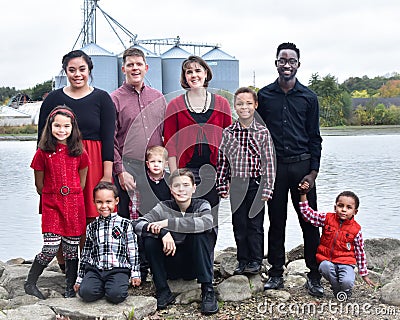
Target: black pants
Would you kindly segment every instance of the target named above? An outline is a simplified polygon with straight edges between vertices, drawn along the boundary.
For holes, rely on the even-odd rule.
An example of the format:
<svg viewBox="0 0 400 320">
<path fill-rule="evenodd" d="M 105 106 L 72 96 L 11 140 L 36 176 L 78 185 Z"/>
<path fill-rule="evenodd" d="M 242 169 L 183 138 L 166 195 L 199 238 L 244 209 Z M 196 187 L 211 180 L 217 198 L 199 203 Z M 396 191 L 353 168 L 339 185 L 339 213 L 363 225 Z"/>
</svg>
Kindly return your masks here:
<svg viewBox="0 0 400 320">
<path fill-rule="evenodd" d="M 89 302 L 95 301 L 104 297 L 109 301 L 116 304 L 125 300 L 128 295 L 128 289 L 130 277 L 130 270 L 125 268 L 115 268 L 111 270 L 106 270 L 102 271 L 90 266 L 86 266 L 87 270 L 80 286 L 79 293 L 80 296 L 84 301 Z"/>
<path fill-rule="evenodd" d="M 168 288 L 167 279 L 176 279 L 181 278 L 188 280 L 197 279 L 199 283 L 212 283 L 213 277 L 213 262 L 211 258 L 213 250 L 213 245 L 210 236 L 212 237 L 212 232 L 204 232 L 206 233 L 187 234 L 184 243 L 177 245 L 175 256 L 166 256 L 163 251 L 163 245 L 161 239 L 150 237 L 144 237 L 143 241 L 147 258 L 149 263 L 157 293 L 159 293 Z"/>
<path fill-rule="evenodd" d="M 260 187 L 260 179 L 250 178 L 232 178 L 230 190 L 230 202 L 233 215 L 232 216 L 233 231 L 237 248 L 237 260 L 242 263 L 257 262 L 261 264 L 264 254 L 264 230 L 263 226 L 264 222 L 264 203 L 261 199 L 262 193 L 262 187 Z"/>
<path fill-rule="evenodd" d="M 147 181 L 146 174 L 146 169 L 144 161 L 128 159 L 129 158 L 123 158 L 123 163 L 125 168 L 127 172 L 133 176 L 136 182 L 136 185 L 139 185 L 145 181 Z M 130 219 L 130 215 L 129 208 L 130 198 L 127 191 L 123 190 L 119 182 L 118 176 L 114 176 L 114 183 L 118 190 L 119 195 L 118 214 L 125 218 Z"/>
<path fill-rule="evenodd" d="M 318 271 L 318 265 L 315 257 L 320 237 L 319 228 L 313 226 L 309 223 L 304 221 L 300 213 L 299 204 L 300 196 L 298 190 L 298 185 L 302 178 L 310 172 L 310 159 L 288 164 L 278 162 L 273 197 L 268 203 L 268 212 L 270 223 L 268 234 L 268 261 L 272 266 L 267 273 L 271 276 L 281 276 L 283 273 L 283 266 L 285 262 L 285 232 L 287 217 L 288 195 L 290 189 L 292 203 L 297 213 L 301 229 L 303 234 L 305 259 L 306 265 L 310 270 L 308 277 L 321 279 L 321 275 Z M 310 207 L 317 211 L 317 201 L 316 186 L 307 194 Z"/>
</svg>

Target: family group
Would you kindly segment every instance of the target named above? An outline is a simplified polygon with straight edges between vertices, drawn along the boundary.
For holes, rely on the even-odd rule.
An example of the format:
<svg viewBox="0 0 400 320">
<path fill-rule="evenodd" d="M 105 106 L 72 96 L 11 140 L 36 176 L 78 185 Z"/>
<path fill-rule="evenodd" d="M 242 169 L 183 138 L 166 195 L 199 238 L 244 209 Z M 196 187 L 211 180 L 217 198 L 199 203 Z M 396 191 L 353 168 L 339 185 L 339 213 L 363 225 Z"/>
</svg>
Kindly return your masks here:
<svg viewBox="0 0 400 320">
<path fill-rule="evenodd" d="M 158 309 L 164 309 L 176 299 L 168 286 L 168 279 L 196 279 L 201 285 L 201 313 L 213 314 L 220 310 L 213 284 L 214 250 L 218 233 L 218 211 L 221 198 L 229 198 L 238 263 L 234 275 L 261 273 L 264 255 L 264 212 L 267 211 L 270 224 L 268 232 L 268 279 L 264 285 L 264 290 L 279 289 L 284 287 L 285 233 L 289 195 L 298 216 L 303 235 L 305 261 L 309 270 L 306 286 L 310 295 L 321 297 L 324 293 L 320 277 L 328 279 L 335 294 L 344 291 L 350 297 L 355 277 L 355 265 L 367 284 L 374 285 L 368 277 L 361 228 L 354 219 L 359 207 L 359 198 L 348 190 L 337 196 L 334 213 L 317 212 L 316 179 L 319 171 L 322 145 L 319 124 L 319 108 L 317 95 L 297 80 L 296 74 L 300 64 L 300 51 L 295 44 L 287 42 L 277 47 L 275 64 L 278 74 L 276 81 L 255 92 L 251 87 L 241 87 L 234 93 L 232 109 L 225 96 L 208 88 L 213 76 L 210 66 L 199 56 L 190 56 L 182 62 L 180 82 L 184 92 L 168 102 L 160 92 L 145 84 L 145 76 L 149 68 L 144 53 L 135 47 L 124 51 L 122 70 L 125 75 L 123 85 L 110 94 L 90 85 L 93 64 L 90 57 L 81 50 L 71 51 L 62 58 L 62 66 L 70 84 L 47 95 L 40 109 L 37 150 L 32 162 L 42 218 L 43 247 L 40 253 L 36 255 L 24 285 L 25 293 L 46 299 L 37 286 L 37 280 L 49 263 L 56 257 L 66 277 L 65 298 L 78 296 L 89 302 L 104 298 L 116 304 L 126 300 L 129 285 L 138 286 L 151 275 L 155 288 Z M 318 227 L 323 227 L 322 237 Z"/>
</svg>

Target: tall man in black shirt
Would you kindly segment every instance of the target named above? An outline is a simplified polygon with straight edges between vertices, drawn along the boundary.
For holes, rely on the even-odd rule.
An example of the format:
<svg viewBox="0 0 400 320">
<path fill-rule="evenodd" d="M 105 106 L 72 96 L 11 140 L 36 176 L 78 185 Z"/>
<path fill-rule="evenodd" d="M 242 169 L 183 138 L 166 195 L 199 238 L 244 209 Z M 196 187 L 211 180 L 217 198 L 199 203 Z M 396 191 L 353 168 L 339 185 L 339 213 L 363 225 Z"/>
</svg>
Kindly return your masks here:
<svg viewBox="0 0 400 320">
<path fill-rule="evenodd" d="M 307 198 L 311 207 L 316 210 L 317 206 L 317 200 L 315 180 L 319 171 L 322 139 L 320 135 L 319 124 L 319 106 L 316 94 L 299 82 L 296 78 L 297 70 L 300 66 L 300 52 L 294 43 L 282 43 L 277 49 L 275 64 L 279 75 L 278 79 L 273 83 L 261 89 L 258 93 L 258 112 L 266 124 L 272 136 L 276 151 L 277 159 L 277 171 L 273 197 L 268 203 L 268 212 L 270 223 L 268 235 L 268 261 L 272 266 L 268 272 L 269 278 L 264 287 L 265 290 L 272 289 L 278 289 L 283 287 L 283 266 L 285 262 L 285 232 L 287 216 L 288 194 L 290 189 L 291 200 L 298 216 L 304 239 L 304 249 L 306 265 L 310 270 L 306 284 L 309 294 L 316 296 L 323 296 L 323 289 L 320 282 L 321 278 L 315 256 L 320 237 L 319 229 L 304 221 L 301 216 L 299 206 L 299 183 L 306 180 L 310 185 Z"/>
</svg>

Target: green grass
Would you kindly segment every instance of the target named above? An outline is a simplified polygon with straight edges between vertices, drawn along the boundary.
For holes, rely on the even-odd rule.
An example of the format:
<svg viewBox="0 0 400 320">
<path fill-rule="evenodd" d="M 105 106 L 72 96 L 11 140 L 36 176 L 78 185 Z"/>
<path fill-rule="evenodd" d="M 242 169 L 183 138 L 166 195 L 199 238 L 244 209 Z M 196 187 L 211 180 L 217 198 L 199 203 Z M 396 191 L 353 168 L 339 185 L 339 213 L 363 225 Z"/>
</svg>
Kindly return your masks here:
<svg viewBox="0 0 400 320">
<path fill-rule="evenodd" d="M 24 126 L 1 126 L 0 129 L 0 135 L 30 135 L 37 134 L 37 126 L 35 125 L 28 125 Z"/>
</svg>

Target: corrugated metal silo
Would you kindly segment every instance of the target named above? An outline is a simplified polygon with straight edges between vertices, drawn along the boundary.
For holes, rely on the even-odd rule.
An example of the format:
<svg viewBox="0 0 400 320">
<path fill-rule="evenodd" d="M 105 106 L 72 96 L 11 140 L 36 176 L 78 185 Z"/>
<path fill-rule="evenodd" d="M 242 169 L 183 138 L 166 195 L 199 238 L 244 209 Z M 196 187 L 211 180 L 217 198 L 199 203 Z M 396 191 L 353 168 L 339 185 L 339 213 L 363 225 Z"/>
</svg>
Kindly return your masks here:
<svg viewBox="0 0 400 320">
<path fill-rule="evenodd" d="M 213 78 L 210 83 L 208 87 L 213 88 L 220 89 L 234 93 L 239 86 L 239 61 L 234 57 L 226 53 L 218 48 L 214 48 L 201 57 L 208 63 L 211 68 L 213 72 Z"/>
<path fill-rule="evenodd" d="M 57 89 L 67 86 L 68 83 L 67 76 L 60 73 L 64 73 L 63 71 L 59 73 L 61 74 L 54 77 L 54 88 Z"/>
<path fill-rule="evenodd" d="M 117 56 L 94 43 L 89 43 L 80 49 L 91 57 L 93 64 L 92 76 L 93 80 L 90 84 L 95 87 L 102 89 L 110 93 L 118 88 L 118 60 Z"/>
<path fill-rule="evenodd" d="M 162 92 L 162 64 L 160 56 L 137 44 L 131 47 L 136 48 L 144 52 L 146 59 L 146 61 L 149 66 L 148 71 L 145 77 L 145 84 Z M 118 58 L 118 77 L 119 87 L 125 79 L 125 75 L 121 69 L 123 62 L 123 51 Z"/>
<path fill-rule="evenodd" d="M 178 46 L 174 46 L 161 55 L 162 61 L 162 90 L 163 94 L 168 94 L 182 89 L 180 82 L 181 66 L 183 61 L 191 55 L 190 53 L 184 50 Z"/>
</svg>

